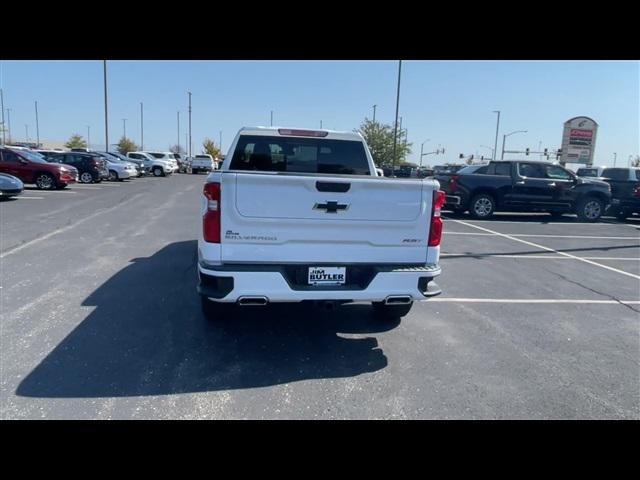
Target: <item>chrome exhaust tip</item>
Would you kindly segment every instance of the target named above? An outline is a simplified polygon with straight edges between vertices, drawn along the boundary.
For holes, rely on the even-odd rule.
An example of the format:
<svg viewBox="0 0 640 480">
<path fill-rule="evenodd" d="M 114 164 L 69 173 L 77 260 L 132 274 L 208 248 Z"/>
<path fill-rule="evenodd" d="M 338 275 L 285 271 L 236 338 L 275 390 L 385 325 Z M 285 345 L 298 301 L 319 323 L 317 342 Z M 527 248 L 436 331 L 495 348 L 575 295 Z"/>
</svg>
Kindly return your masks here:
<svg viewBox="0 0 640 480">
<path fill-rule="evenodd" d="M 399 295 L 395 296 L 390 296 L 385 299 L 385 305 L 404 304 L 408 304 L 412 302 L 412 298 L 410 296 L 406 295 Z"/>
<path fill-rule="evenodd" d="M 268 300 L 267 297 L 261 296 L 243 296 L 238 299 L 238 304 L 241 306 L 264 306 L 268 304 Z"/>
</svg>

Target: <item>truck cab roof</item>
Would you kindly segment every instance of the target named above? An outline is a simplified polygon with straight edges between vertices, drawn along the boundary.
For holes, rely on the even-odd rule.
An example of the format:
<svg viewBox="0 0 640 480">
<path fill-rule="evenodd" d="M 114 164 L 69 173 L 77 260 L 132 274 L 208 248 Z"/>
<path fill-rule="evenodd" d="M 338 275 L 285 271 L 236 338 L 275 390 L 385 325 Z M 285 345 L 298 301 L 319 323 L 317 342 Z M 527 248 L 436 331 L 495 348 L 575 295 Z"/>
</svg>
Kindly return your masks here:
<svg viewBox="0 0 640 480">
<path fill-rule="evenodd" d="M 242 127 L 239 131 L 239 135 L 253 135 L 276 136 L 294 136 L 312 138 L 320 138 L 340 140 L 363 141 L 363 138 L 359 133 L 350 131 L 342 131 L 323 129 L 313 129 L 298 127 L 273 127 L 255 126 L 253 127 Z"/>
</svg>

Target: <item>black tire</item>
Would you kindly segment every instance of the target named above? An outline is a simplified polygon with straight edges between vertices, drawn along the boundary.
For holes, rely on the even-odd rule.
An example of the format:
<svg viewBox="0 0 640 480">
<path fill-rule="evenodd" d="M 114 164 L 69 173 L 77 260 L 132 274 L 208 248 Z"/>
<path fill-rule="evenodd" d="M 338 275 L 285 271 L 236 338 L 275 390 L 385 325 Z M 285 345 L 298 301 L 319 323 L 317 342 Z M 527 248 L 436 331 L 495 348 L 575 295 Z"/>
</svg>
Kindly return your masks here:
<svg viewBox="0 0 640 480">
<path fill-rule="evenodd" d="M 54 190 L 57 186 L 55 178 L 49 173 L 44 172 L 36 174 L 35 183 L 38 189 L 45 190 Z"/>
<path fill-rule="evenodd" d="M 603 201 L 593 196 L 587 196 L 587 197 L 580 199 L 576 207 L 576 213 L 580 221 L 589 222 L 597 222 L 603 214 L 605 206 Z"/>
<path fill-rule="evenodd" d="M 201 308 L 204 316 L 208 321 L 217 322 L 222 322 L 230 318 L 232 313 L 233 304 L 214 302 L 203 296 L 201 296 Z"/>
<path fill-rule="evenodd" d="M 165 174 L 162 168 L 160 167 L 154 167 L 152 171 L 153 175 L 156 177 L 165 176 Z"/>
<path fill-rule="evenodd" d="M 109 170 L 109 180 L 112 181 L 116 181 L 120 180 L 118 175 L 116 171 L 112 170 Z"/>
<path fill-rule="evenodd" d="M 488 219 L 494 214 L 495 210 L 495 200 L 491 195 L 482 193 L 477 195 L 472 198 L 469 207 L 469 212 L 472 217 L 476 219 Z"/>
<path fill-rule="evenodd" d="M 380 318 L 385 320 L 401 318 L 407 315 L 413 306 L 413 302 L 407 304 L 395 305 L 387 305 L 382 302 L 373 302 L 372 305 L 375 315 Z"/>
<path fill-rule="evenodd" d="M 93 176 L 88 172 L 84 172 L 79 175 L 79 179 L 80 183 L 86 183 L 84 184 L 92 183 L 93 181 Z"/>
</svg>

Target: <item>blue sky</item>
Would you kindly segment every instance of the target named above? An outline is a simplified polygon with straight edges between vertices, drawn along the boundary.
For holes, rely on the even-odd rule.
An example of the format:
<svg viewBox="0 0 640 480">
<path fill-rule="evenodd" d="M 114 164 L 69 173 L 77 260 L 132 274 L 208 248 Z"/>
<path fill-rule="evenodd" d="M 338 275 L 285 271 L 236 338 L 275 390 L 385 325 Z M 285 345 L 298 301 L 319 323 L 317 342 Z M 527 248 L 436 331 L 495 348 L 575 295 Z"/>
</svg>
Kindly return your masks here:
<svg viewBox="0 0 640 480">
<path fill-rule="evenodd" d="M 519 129 L 529 132 L 508 137 L 507 149 L 542 148 L 559 149 L 564 121 L 578 115 L 590 116 L 599 123 L 595 164 L 611 165 L 616 151 L 619 165 L 628 161 L 628 156 L 640 154 L 640 61 L 403 61 L 400 112 L 414 152 L 407 159 L 417 161 L 421 143 L 429 138 L 424 151 L 445 147 L 445 155 L 424 157 L 425 165 L 457 160 L 459 153 L 489 155 L 495 139 L 496 116 L 492 110 L 501 110 L 499 150 L 503 134 Z M 225 151 L 241 126 L 269 125 L 271 109 L 274 113 L 274 125 L 318 127 L 346 130 L 357 128 L 365 116 L 372 117 L 372 105 L 377 104 L 376 119 L 391 123 L 395 114 L 397 62 L 389 61 L 108 61 L 109 126 L 110 143 L 115 143 L 123 133 L 123 117 L 126 121 L 127 135 L 140 143 L 140 102 L 144 102 L 144 149 L 166 149 L 177 142 L 177 113 L 180 109 L 180 143 L 184 146 L 187 127 L 187 89 L 193 93 L 192 132 L 194 152 L 199 152 L 203 139 L 207 136 L 218 142 L 220 130 Z M 35 140 L 34 101 L 38 101 L 40 138 L 63 141 L 76 131 L 85 137 L 90 124 L 92 145 L 104 148 L 102 61 L 1 61 L 0 84 L 4 92 L 5 109 L 10 108 L 12 136 L 23 140 L 27 123 L 30 137 Z"/>
</svg>

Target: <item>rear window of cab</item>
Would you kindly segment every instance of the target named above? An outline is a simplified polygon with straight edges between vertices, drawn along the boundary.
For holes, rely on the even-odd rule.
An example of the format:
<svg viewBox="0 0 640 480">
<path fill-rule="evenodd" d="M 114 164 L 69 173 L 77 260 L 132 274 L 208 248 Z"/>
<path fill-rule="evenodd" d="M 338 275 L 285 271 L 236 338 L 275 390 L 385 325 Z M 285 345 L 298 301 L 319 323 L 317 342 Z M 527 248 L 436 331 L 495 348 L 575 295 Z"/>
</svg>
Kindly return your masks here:
<svg viewBox="0 0 640 480">
<path fill-rule="evenodd" d="M 310 138 L 242 135 L 239 139 L 230 164 L 230 170 L 334 174 L 355 175 L 370 175 L 369 163 L 366 154 L 363 143 L 359 141 Z"/>
</svg>

